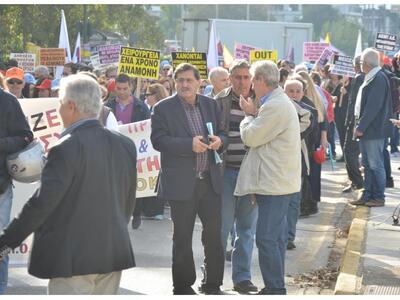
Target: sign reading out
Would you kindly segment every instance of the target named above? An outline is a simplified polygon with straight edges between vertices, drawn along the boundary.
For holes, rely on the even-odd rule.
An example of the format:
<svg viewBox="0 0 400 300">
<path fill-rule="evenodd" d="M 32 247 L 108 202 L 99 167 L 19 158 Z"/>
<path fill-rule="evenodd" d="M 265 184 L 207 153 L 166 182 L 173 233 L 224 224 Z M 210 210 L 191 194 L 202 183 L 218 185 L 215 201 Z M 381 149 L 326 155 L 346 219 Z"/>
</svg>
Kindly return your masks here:
<svg viewBox="0 0 400 300">
<path fill-rule="evenodd" d="M 207 79 L 208 77 L 207 61 L 207 57 L 206 53 L 198 52 L 171 52 L 173 68 L 174 68 L 174 71 L 178 65 L 182 63 L 189 63 L 197 67 L 198 71 L 199 69 L 201 79 Z"/>
<path fill-rule="evenodd" d="M 158 79 L 159 74 L 160 56 L 160 51 L 145 49 L 126 47 L 122 46 L 120 50 L 119 62 L 118 67 L 118 73 L 124 73 L 130 76 L 134 77 L 152 79 Z"/>
<path fill-rule="evenodd" d="M 251 64 L 257 61 L 264 60 L 270 60 L 274 62 L 275 63 L 277 63 L 278 57 L 278 55 L 277 50 L 250 50 L 250 64 Z"/>
<path fill-rule="evenodd" d="M 63 66 L 65 63 L 65 57 L 66 57 L 65 53 L 66 53 L 64 48 L 41 48 L 39 54 L 40 52 L 40 65 L 43 65 L 49 67 Z"/>
</svg>

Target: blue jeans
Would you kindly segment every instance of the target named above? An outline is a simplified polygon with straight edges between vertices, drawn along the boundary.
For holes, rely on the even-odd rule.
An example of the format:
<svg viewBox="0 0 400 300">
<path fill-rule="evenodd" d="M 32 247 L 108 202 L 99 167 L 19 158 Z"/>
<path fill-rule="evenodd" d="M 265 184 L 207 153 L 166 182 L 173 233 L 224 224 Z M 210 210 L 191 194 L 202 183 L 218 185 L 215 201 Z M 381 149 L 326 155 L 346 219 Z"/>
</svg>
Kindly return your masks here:
<svg viewBox="0 0 400 300">
<path fill-rule="evenodd" d="M 227 240 L 230 232 L 235 221 L 236 236 L 233 247 L 232 258 L 232 279 L 234 284 L 238 283 L 245 280 L 251 280 L 251 263 L 256 225 L 257 217 L 257 206 L 251 204 L 249 196 L 237 197 L 233 196 L 239 170 L 227 167 L 225 170 L 224 175 L 224 181 L 222 201 L 222 231 L 221 233 L 223 248 L 226 252 Z"/>
<path fill-rule="evenodd" d="M 293 197 L 289 204 L 287 215 L 288 236 L 288 241 L 294 241 L 296 236 L 296 227 L 298 219 L 300 213 L 300 209 L 301 191 L 298 198 Z"/>
<path fill-rule="evenodd" d="M 384 201 L 385 197 L 384 193 L 386 184 L 386 174 L 384 164 L 384 155 L 383 153 L 385 140 L 383 139 L 365 140 L 361 138 L 360 141 L 360 149 L 362 156 L 362 163 L 364 167 L 364 189 L 362 197 L 363 201 L 375 200 Z"/>
<path fill-rule="evenodd" d="M 285 266 L 285 256 L 287 240 L 287 215 L 289 203 L 300 197 L 300 193 L 293 193 L 293 194 L 273 196 L 271 195 L 256 195 L 258 207 L 258 216 L 256 236 L 256 242 L 259 252 L 259 263 L 263 279 L 267 292 L 273 294 L 286 294 L 284 278 Z"/>
<path fill-rule="evenodd" d="M 11 211 L 13 193 L 11 183 L 3 194 L 0 194 L 0 230 L 2 230 L 9 224 Z M 0 294 L 4 294 L 7 287 L 8 277 L 8 265 L 9 259 L 7 255 L 3 260 L 0 261 Z"/>
<path fill-rule="evenodd" d="M 392 153 L 399 152 L 398 148 L 399 142 L 399 128 L 396 126 L 392 126 L 393 128 L 392 134 L 390 138 L 390 144 L 391 150 L 390 152 Z M 398 114 L 396 114 L 396 119 L 398 119 Z"/>
</svg>

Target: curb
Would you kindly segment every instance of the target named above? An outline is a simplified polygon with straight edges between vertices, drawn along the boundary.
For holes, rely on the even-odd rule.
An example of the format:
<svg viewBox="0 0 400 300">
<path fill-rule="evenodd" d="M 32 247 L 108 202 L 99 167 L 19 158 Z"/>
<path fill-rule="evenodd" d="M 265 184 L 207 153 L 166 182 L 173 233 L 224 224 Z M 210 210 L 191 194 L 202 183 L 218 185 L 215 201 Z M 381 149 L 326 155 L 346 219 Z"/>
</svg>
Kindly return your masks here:
<svg viewBox="0 0 400 300">
<path fill-rule="evenodd" d="M 353 219 L 351 224 L 345 251 L 340 265 L 340 269 L 336 284 L 335 286 L 334 295 L 352 295 L 357 294 L 360 289 L 362 280 L 361 273 L 361 258 L 364 250 L 367 228 L 367 221 L 370 211 L 369 207 L 362 206 L 358 206 L 355 211 Z"/>
</svg>

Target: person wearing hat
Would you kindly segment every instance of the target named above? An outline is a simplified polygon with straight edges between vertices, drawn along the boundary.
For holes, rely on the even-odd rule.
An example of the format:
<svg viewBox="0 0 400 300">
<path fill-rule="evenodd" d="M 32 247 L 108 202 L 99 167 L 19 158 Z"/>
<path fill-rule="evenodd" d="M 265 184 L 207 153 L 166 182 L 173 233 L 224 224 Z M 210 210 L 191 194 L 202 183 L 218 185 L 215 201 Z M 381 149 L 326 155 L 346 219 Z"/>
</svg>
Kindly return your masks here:
<svg viewBox="0 0 400 300">
<path fill-rule="evenodd" d="M 24 75 L 24 79 L 25 83 L 24 87 L 22 91 L 22 96 L 23 94 L 24 98 L 32 98 L 33 93 L 35 85 L 36 85 L 36 80 L 33 74 L 29 73 L 25 73 Z"/>
<path fill-rule="evenodd" d="M 20 68 L 16 67 L 12 67 L 6 71 L 6 83 L 10 93 L 14 95 L 17 98 L 24 98 L 23 93 L 22 95 L 22 90 L 24 87 L 24 71 Z"/>
<path fill-rule="evenodd" d="M 44 79 L 40 85 L 36 86 L 36 89 L 38 89 L 38 98 L 43 98 L 50 97 L 51 91 L 52 81 L 49 79 Z"/>
</svg>

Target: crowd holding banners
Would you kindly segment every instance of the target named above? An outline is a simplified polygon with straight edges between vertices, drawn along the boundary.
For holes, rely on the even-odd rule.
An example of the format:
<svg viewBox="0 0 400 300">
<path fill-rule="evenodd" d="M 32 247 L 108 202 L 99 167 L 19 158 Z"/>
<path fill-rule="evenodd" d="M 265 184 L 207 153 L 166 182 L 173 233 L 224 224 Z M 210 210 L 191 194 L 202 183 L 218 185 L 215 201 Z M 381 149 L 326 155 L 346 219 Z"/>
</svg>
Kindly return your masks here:
<svg viewBox="0 0 400 300">
<path fill-rule="evenodd" d="M 386 33 L 379 33 L 378 31 L 376 38 L 375 44 L 375 48 L 379 51 L 392 51 L 396 49 L 396 44 L 397 36 L 392 34 Z"/>
<path fill-rule="evenodd" d="M 201 80 L 202 79 L 207 79 L 208 77 L 207 60 L 207 55 L 206 53 L 198 52 L 171 52 L 172 61 L 173 67 L 175 70 L 177 66 L 182 63 L 189 63 L 197 67 L 200 73 Z"/>
<path fill-rule="evenodd" d="M 333 58 L 333 67 L 331 70 L 331 74 L 341 75 L 344 76 L 351 77 L 351 78 L 355 77 L 355 72 L 353 64 L 353 58 L 349 56 L 347 56 L 335 54 Z"/>
<path fill-rule="evenodd" d="M 18 63 L 18 67 L 22 68 L 25 72 L 34 72 L 36 59 L 36 55 L 31 53 L 11 53 L 10 55 L 10 59 L 15 59 Z"/>
<path fill-rule="evenodd" d="M 325 48 L 329 47 L 330 43 L 320 42 L 304 42 L 303 45 L 303 60 L 309 62 L 314 62 L 318 60 Z"/>
<path fill-rule="evenodd" d="M 65 49 L 61 48 L 41 48 L 39 52 L 39 57 L 40 65 L 43 65 L 49 67 L 64 66 L 65 62 Z"/>
<path fill-rule="evenodd" d="M 158 79 L 159 75 L 160 55 L 160 51 L 146 49 L 127 47 L 121 47 L 118 68 L 118 73 L 123 73 L 133 77 L 153 79 Z"/>
<path fill-rule="evenodd" d="M 250 55 L 249 59 L 250 64 L 251 64 L 257 61 L 264 60 L 270 60 L 274 62 L 275 63 L 277 63 L 278 57 L 278 55 L 277 50 L 250 50 Z"/>
<path fill-rule="evenodd" d="M 334 53 L 333 49 L 330 47 L 326 47 L 321 54 L 317 61 L 316 60 L 315 66 L 314 68 L 318 70 L 323 68 L 329 61 Z"/>
</svg>

